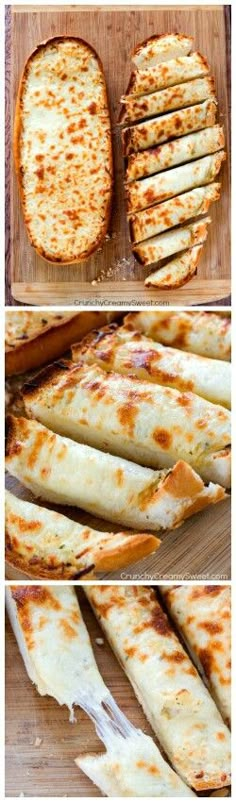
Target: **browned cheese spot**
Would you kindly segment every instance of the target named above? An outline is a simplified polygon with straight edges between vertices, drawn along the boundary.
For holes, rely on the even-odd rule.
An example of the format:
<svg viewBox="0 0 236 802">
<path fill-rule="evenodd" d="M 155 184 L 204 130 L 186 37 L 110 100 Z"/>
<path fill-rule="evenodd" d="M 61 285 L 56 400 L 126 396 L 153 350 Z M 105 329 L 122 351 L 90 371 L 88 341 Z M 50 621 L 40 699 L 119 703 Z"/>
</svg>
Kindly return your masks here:
<svg viewBox="0 0 236 802">
<path fill-rule="evenodd" d="M 22 518 L 18 515 L 13 513 L 10 513 L 8 517 L 9 523 L 10 524 L 17 527 L 18 530 L 24 534 L 28 532 L 33 532 L 42 529 L 42 523 L 36 520 L 28 521 Z"/>
<path fill-rule="evenodd" d="M 134 436 L 135 426 L 137 416 L 139 411 L 137 406 L 131 402 L 123 403 L 119 408 L 117 412 L 117 416 L 121 425 L 126 431 L 131 438 Z"/>
<path fill-rule="evenodd" d="M 166 430 L 162 429 L 156 428 L 153 433 L 153 438 L 156 443 L 164 450 L 168 450 L 170 448 L 172 440 L 171 434 Z"/>
<path fill-rule="evenodd" d="M 120 487 L 124 485 L 124 473 L 122 469 L 120 468 L 118 468 L 115 473 L 116 481 L 118 486 Z"/>
<path fill-rule="evenodd" d="M 68 638 L 69 639 L 77 637 L 77 632 L 69 623 L 67 619 L 62 618 L 61 620 L 60 618 L 60 627 L 62 628 L 64 636 Z"/>
</svg>

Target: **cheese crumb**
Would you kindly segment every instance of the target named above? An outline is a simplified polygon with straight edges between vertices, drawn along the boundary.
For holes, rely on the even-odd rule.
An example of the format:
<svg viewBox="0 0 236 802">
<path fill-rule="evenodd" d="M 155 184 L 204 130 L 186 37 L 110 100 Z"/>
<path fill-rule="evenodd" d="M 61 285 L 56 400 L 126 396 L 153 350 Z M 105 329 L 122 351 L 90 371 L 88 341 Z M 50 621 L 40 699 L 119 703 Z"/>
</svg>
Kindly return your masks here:
<svg viewBox="0 0 236 802">
<path fill-rule="evenodd" d="M 43 740 L 42 738 L 36 737 L 34 745 L 35 747 L 39 747 L 41 744 Z"/>
</svg>

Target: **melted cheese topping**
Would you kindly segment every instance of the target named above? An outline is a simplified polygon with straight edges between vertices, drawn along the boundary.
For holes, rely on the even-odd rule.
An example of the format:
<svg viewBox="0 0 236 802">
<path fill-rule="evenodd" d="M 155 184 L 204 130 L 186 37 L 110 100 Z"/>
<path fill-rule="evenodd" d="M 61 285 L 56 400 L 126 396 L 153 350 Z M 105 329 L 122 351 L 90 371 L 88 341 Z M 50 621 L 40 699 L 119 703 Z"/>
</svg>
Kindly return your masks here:
<svg viewBox="0 0 236 802">
<path fill-rule="evenodd" d="M 112 179 L 110 122 L 104 77 L 97 56 L 85 43 L 71 39 L 46 43 L 36 51 L 28 62 L 24 75 L 24 81 L 21 92 L 21 127 L 18 145 L 19 146 L 24 215 L 31 242 L 42 255 L 50 261 L 67 262 L 84 259 L 97 247 L 105 233 L 108 223 Z"/>
<path fill-rule="evenodd" d="M 154 591 L 147 587 L 135 586 L 90 586 L 84 589 L 97 617 L 107 636 L 109 641 L 131 682 L 135 692 L 158 738 L 174 767 L 188 784 L 197 790 L 224 786 L 229 783 L 230 773 L 230 739 L 229 732 L 208 692 L 170 625 L 158 602 Z"/>
<path fill-rule="evenodd" d="M 106 519 L 139 529 L 157 530 L 177 525 L 187 516 L 210 503 L 214 503 L 224 498 L 224 490 L 217 485 L 210 484 L 206 489 L 201 479 L 185 462 L 179 461 L 170 473 L 155 471 L 78 443 L 54 433 L 35 421 L 28 421 L 22 418 L 16 418 L 9 421 L 13 431 L 9 436 L 6 461 L 7 469 L 37 496 L 40 496 L 52 502 L 77 506 Z"/>
<path fill-rule="evenodd" d="M 193 41 L 193 37 L 188 37 L 182 34 L 165 34 L 151 37 L 146 41 L 136 47 L 132 55 L 132 60 L 138 67 L 147 68 L 153 67 L 160 62 L 164 62 L 173 58 L 180 56 L 188 55 L 191 49 Z"/>
<path fill-rule="evenodd" d="M 198 667 L 202 670 L 221 713 L 225 721 L 230 723 L 231 713 L 231 665 L 230 661 L 231 649 L 231 595 L 229 586 L 201 586 L 195 587 L 187 586 L 162 586 L 161 590 L 169 611 L 185 640 Z"/>
<path fill-rule="evenodd" d="M 231 321 L 230 317 L 208 312 L 191 312 L 181 311 L 175 312 L 143 311 L 136 313 L 130 313 L 125 317 L 124 322 L 156 341 L 168 345 L 215 359 L 230 360 L 231 348 Z"/>
</svg>

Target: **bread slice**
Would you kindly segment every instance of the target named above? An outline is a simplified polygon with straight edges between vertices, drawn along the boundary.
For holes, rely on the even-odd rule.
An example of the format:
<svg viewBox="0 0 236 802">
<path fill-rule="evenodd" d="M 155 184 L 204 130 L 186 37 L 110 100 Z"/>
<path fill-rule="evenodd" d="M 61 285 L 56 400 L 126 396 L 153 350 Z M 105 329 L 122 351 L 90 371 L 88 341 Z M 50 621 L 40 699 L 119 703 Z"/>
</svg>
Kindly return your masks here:
<svg viewBox="0 0 236 802">
<path fill-rule="evenodd" d="M 160 586 L 159 589 L 163 597 L 168 610 L 186 644 L 194 662 L 204 679 L 226 724 L 230 727 L 231 717 L 231 591 L 229 585 L 202 585 L 194 586 L 190 584 L 178 585 Z"/>
<path fill-rule="evenodd" d="M 206 186 L 197 187 L 180 195 L 175 196 L 163 202 L 132 214 L 129 218 L 130 237 L 133 244 L 155 236 L 174 227 L 184 223 L 196 217 L 207 213 L 211 203 L 219 199 L 220 195 L 220 183 L 213 182 Z"/>
<path fill-rule="evenodd" d="M 75 761 L 77 765 L 101 790 L 105 796 L 120 798 L 127 797 L 131 798 L 168 797 L 191 797 L 196 795 L 185 784 L 164 759 L 154 741 L 140 730 L 133 730 L 128 737 L 121 737 L 110 734 L 106 753 L 93 755 L 89 754 L 80 755 Z"/>
<path fill-rule="evenodd" d="M 61 705 L 66 704 L 70 711 L 70 720 L 74 722 L 74 707 L 79 706 L 90 716 L 97 733 L 107 750 L 106 754 L 93 757 L 93 767 L 86 755 L 75 761 L 108 796 L 146 796 L 148 791 L 153 795 L 194 796 L 163 758 L 159 750 L 150 737 L 134 727 L 118 707 L 103 679 L 96 663 L 87 629 L 84 623 L 75 590 L 66 583 L 59 587 L 31 585 L 17 586 L 13 585 L 6 587 L 6 604 L 9 617 L 28 675 L 41 695 L 49 694 Z"/>
<path fill-rule="evenodd" d="M 42 312 L 11 309 L 6 311 L 5 326 L 5 340 L 6 372 L 7 376 L 24 373 L 30 370 L 41 366 L 63 354 L 77 338 L 84 337 L 93 327 L 104 325 L 109 319 L 114 319 L 115 313 L 99 312 L 94 311 L 73 313 L 69 312 L 48 312 L 47 310 Z"/>
<path fill-rule="evenodd" d="M 155 341 L 186 351 L 219 360 L 230 361 L 231 355 L 231 324 L 230 313 L 225 312 L 191 311 L 181 311 L 174 312 L 145 310 L 141 312 L 133 312 L 128 314 L 124 319 L 125 326 L 137 330 Z M 111 327 L 116 329 L 116 325 Z"/>
<path fill-rule="evenodd" d="M 128 87 L 126 94 L 138 96 L 167 88 L 167 87 L 177 85 L 193 79 L 205 76 L 209 73 L 209 66 L 205 58 L 199 52 L 195 52 L 188 56 L 182 56 L 154 65 L 151 69 L 146 66 L 141 69 L 136 69 L 131 75 Z"/>
<path fill-rule="evenodd" d="M 125 124 L 139 121 L 177 109 L 183 108 L 200 102 L 209 98 L 215 98 L 215 86 L 213 76 L 207 76 L 205 77 L 192 80 L 159 91 L 136 97 L 128 95 L 122 98 L 122 108 L 119 119 L 120 123 Z"/>
<path fill-rule="evenodd" d="M 166 33 L 164 34 L 151 36 L 146 40 L 136 46 L 131 56 L 132 61 L 138 69 L 152 68 L 159 63 L 183 56 L 187 56 L 189 54 L 193 44 L 193 37 L 177 33 Z"/>
<path fill-rule="evenodd" d="M 215 124 L 217 107 L 215 101 L 207 100 L 201 103 L 151 119 L 123 129 L 122 134 L 123 152 L 125 157 L 132 153 L 144 150 L 153 146 L 161 144 L 189 133 L 194 132 Z"/>
<path fill-rule="evenodd" d="M 157 550 L 160 544 L 160 540 L 152 535 L 104 532 L 93 529 L 85 525 L 81 525 L 61 514 L 18 498 L 6 490 L 6 559 L 8 563 L 22 571 L 30 577 L 56 579 L 77 579 L 82 576 L 90 576 L 95 572 L 114 570 L 125 567 L 134 562 Z"/>
<path fill-rule="evenodd" d="M 154 205 L 162 202 L 175 196 L 179 196 L 183 193 L 189 190 L 206 185 L 213 181 L 219 172 L 226 155 L 224 151 L 220 151 L 184 165 L 179 166 L 152 176 L 128 183 L 126 189 L 127 207 L 129 212 L 137 211 Z M 178 200 L 176 200 L 176 206 L 178 206 Z"/>
<path fill-rule="evenodd" d="M 173 141 L 151 149 L 132 154 L 127 158 L 126 180 L 131 181 L 164 171 L 166 169 L 183 164 L 224 149 L 225 143 L 225 139 L 223 129 L 219 124 L 211 127 L 206 128 L 201 131 L 187 135 Z"/>
<path fill-rule="evenodd" d="M 167 290 L 178 289 L 183 286 L 195 276 L 197 272 L 197 268 L 203 247 L 201 244 L 188 250 L 184 251 L 166 263 L 164 266 L 160 267 L 146 278 L 144 282 L 146 287 L 154 287 Z"/>
<path fill-rule="evenodd" d="M 92 47 L 77 37 L 57 36 L 39 45 L 28 58 L 20 84 L 16 107 L 14 134 L 14 153 L 24 218 L 30 242 L 40 256 L 50 262 L 61 264 L 71 264 L 85 260 L 101 245 L 107 231 L 110 215 L 113 177 L 111 131 L 106 85 L 101 61 Z"/>
<path fill-rule="evenodd" d="M 142 265 L 146 266 L 154 264 L 159 261 L 182 251 L 195 245 L 199 245 L 206 240 L 208 231 L 208 225 L 211 221 L 211 218 L 203 218 L 198 222 L 194 222 L 183 227 L 182 226 L 168 230 L 157 236 L 148 239 L 133 246 L 133 252 L 138 262 Z"/>
<path fill-rule="evenodd" d="M 221 486 L 211 483 L 206 487 L 201 479 L 186 462 L 180 459 L 171 470 L 155 471 L 122 458 L 73 441 L 54 433 L 37 422 L 11 416 L 7 420 L 8 428 L 6 450 L 6 467 L 10 474 L 16 477 L 35 495 L 51 502 L 79 507 L 97 516 L 133 529 L 155 531 L 176 527 L 193 512 L 224 499 L 226 494 Z M 229 464 L 218 467 L 216 458 L 216 470 L 226 470 Z"/>
<path fill-rule="evenodd" d="M 39 585 L 35 584 L 9 585 L 6 589 L 6 605 L 11 624 L 25 667 L 30 679 L 35 685 L 40 696 L 49 695 L 61 705 L 66 705 L 70 712 L 70 722 L 74 721 L 74 706 L 80 705 L 86 709 L 86 705 L 100 705 L 103 700 L 110 700 L 110 694 L 97 667 L 88 632 L 81 613 L 75 589 L 67 583 L 61 585 Z"/>
</svg>

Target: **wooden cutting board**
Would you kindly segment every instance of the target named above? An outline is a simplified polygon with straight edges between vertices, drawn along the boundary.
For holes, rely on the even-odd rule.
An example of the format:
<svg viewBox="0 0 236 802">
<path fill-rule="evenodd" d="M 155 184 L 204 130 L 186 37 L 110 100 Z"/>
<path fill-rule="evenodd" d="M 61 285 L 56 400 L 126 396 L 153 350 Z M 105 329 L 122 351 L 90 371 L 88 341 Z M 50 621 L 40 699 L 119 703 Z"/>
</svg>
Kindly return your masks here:
<svg viewBox="0 0 236 802">
<path fill-rule="evenodd" d="M 230 498 L 223 502 L 209 508 L 189 519 L 179 528 L 160 535 L 162 542 L 158 551 L 133 565 L 121 570 L 97 575 L 97 579 L 116 580 L 164 580 L 168 579 L 180 581 L 185 579 L 224 580 L 230 579 Z M 119 531 L 120 527 L 114 524 L 110 524 L 73 507 L 51 505 L 46 502 L 45 506 L 55 510 L 81 523 L 103 531 Z M 31 493 L 14 478 L 7 475 L 6 486 L 13 493 L 23 499 L 34 502 L 35 500 Z M 6 564 L 6 579 L 24 579 L 26 575 Z"/>
<path fill-rule="evenodd" d="M 161 292 L 144 288 L 143 279 L 151 271 L 137 264 L 131 253 L 126 218 L 123 183 L 123 162 L 120 139 L 117 123 L 120 97 L 127 85 L 131 68 L 130 53 L 137 43 L 156 33 L 171 31 L 181 31 L 194 36 L 194 47 L 207 57 L 216 80 L 216 88 L 219 105 L 219 121 L 224 124 L 227 150 L 229 155 L 229 73 L 228 64 L 230 44 L 227 21 L 228 10 L 222 6 L 178 7 L 125 7 L 25 6 L 12 6 L 11 65 L 10 100 L 7 92 L 7 101 L 10 105 L 10 121 L 7 130 L 7 173 L 10 177 L 10 240 L 8 257 L 10 264 L 10 284 L 13 298 L 26 304 L 79 304 L 88 303 L 99 304 L 103 301 L 124 306 L 137 303 L 186 305 L 213 302 L 226 297 L 230 292 L 230 232 L 229 217 L 230 195 L 230 172 L 229 157 L 221 172 L 222 193 L 220 201 L 212 206 L 210 212 L 212 222 L 197 276 L 188 284 L 176 291 Z M 43 261 L 29 244 L 20 206 L 19 195 L 11 153 L 12 128 L 16 95 L 20 77 L 26 59 L 39 42 L 57 34 L 77 35 L 88 41 L 98 52 L 103 62 L 108 88 L 112 121 L 115 174 L 114 200 L 109 239 L 105 243 L 102 250 L 83 264 L 63 267 L 52 265 Z"/>
<path fill-rule="evenodd" d="M 101 793 L 74 763 L 75 758 L 82 753 L 98 754 L 105 750 L 95 732 L 94 726 L 85 713 L 78 709 L 76 724 L 70 724 L 68 710 L 65 706 L 61 707 L 50 696 L 41 697 L 29 680 L 10 625 L 7 618 L 6 626 L 6 796 L 15 797 L 23 796 L 38 797 L 102 797 Z M 106 641 L 101 645 L 96 644 L 96 638 L 103 635 L 84 595 L 80 589 L 79 598 L 82 614 L 89 632 L 97 664 L 104 680 L 121 709 L 135 727 L 140 728 L 155 739 L 154 735 L 135 696 L 130 684 Z M 224 788 L 226 797 L 228 792 Z"/>
</svg>

